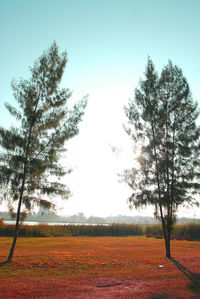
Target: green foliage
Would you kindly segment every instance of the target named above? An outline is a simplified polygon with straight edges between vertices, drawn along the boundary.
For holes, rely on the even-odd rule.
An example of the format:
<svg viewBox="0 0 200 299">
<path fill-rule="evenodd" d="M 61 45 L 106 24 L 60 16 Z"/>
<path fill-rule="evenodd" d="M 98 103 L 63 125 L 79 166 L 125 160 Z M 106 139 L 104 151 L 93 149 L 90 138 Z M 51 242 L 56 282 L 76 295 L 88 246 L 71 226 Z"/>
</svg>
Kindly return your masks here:
<svg viewBox="0 0 200 299">
<path fill-rule="evenodd" d="M 141 225 L 131 224 L 114 224 L 110 225 L 74 225 L 76 226 L 70 225 L 70 229 L 73 236 L 134 236 L 143 235 L 143 228 Z"/>
<path fill-rule="evenodd" d="M 137 224 L 122 224 L 100 225 L 54 225 L 41 224 L 37 225 L 21 225 L 19 233 L 19 237 L 48 237 L 71 236 L 89 236 L 93 237 L 98 236 L 140 236 L 145 235 L 158 236 L 162 236 L 163 232 L 162 225 L 158 224 L 147 225 L 145 226 Z M 190 236 L 192 240 L 200 240 L 200 224 L 194 223 L 189 223 L 187 224 L 178 224 L 174 226 L 173 231 L 173 235 L 181 236 L 182 237 L 186 236 Z M 14 225 L 8 224 L 4 224 L 2 220 L 0 223 L 0 236 L 4 236 L 9 237 L 13 236 L 14 230 Z"/>
<path fill-rule="evenodd" d="M 9 112 L 18 122 L 17 127 L 5 128 L 0 128 L 0 145 L 2 153 L 0 162 L 1 180 L 0 184 L 6 186 L 10 210 L 14 214 L 13 202 L 18 201 L 23 205 L 24 211 L 31 211 L 36 205 L 40 205 L 50 208 L 55 208 L 51 201 L 56 195 L 66 199 L 70 196 L 70 192 L 67 188 L 59 179 L 63 177 L 68 171 L 58 162 L 66 148 L 66 141 L 76 135 L 79 131 L 78 125 L 82 118 L 87 102 L 86 97 L 69 110 L 68 103 L 72 92 L 68 89 L 59 87 L 67 61 L 67 56 L 66 52 L 59 54 L 55 41 L 48 50 L 37 60 L 31 70 L 31 78 L 27 80 L 12 81 L 12 87 L 14 96 L 17 103 L 17 108 L 7 103 L 5 104 Z"/>
<path fill-rule="evenodd" d="M 176 212 L 179 206 L 186 202 L 190 204 L 198 204 L 195 195 L 198 194 L 200 187 L 199 179 L 200 171 L 200 128 L 197 124 L 197 119 L 199 115 L 199 110 L 196 103 L 192 99 L 188 83 L 183 74 L 181 69 L 173 65 L 171 61 L 163 69 L 160 76 L 156 73 L 153 63 L 149 57 L 145 75 L 145 80 L 140 80 L 139 87 L 135 89 L 135 96 L 124 109 L 130 125 L 125 129 L 133 140 L 140 153 L 138 160 L 140 167 L 126 170 L 123 176 L 125 181 L 133 191 L 132 195 L 129 198 L 129 205 L 138 208 L 149 204 L 155 206 L 155 215 L 161 220 L 166 243 L 169 249 L 169 244 L 171 231 L 176 219 Z M 167 255 L 170 256 L 169 250 Z"/>
<path fill-rule="evenodd" d="M 52 225 L 40 224 L 38 225 L 22 225 L 19 232 L 19 236 L 24 237 L 45 237 L 56 236 L 54 237 L 63 236 L 138 236 L 144 234 L 144 230 L 143 226 L 139 225 L 119 224 L 115 224 L 106 226 L 102 225 Z M 2 224 L 0 227 L 0 236 L 12 236 L 14 232 L 14 225 Z"/>
<path fill-rule="evenodd" d="M 21 225 L 19 233 L 20 238 L 21 237 L 51 237 L 66 236 L 70 236 L 71 234 L 69 228 L 69 226 L 65 225 L 50 225 L 40 224 L 38 225 Z M 0 236 L 13 236 L 14 232 L 14 225 L 3 224 L 5 225 L 0 225 Z"/>
<path fill-rule="evenodd" d="M 151 225 L 147 225 L 146 228 L 146 235 L 150 235 L 154 236 L 158 235 L 162 235 L 163 233 L 162 225 L 160 224 L 153 224 Z"/>
<path fill-rule="evenodd" d="M 192 100 L 188 84 L 183 75 L 181 70 L 170 62 L 163 70 L 159 79 L 152 62 L 149 57 L 145 75 L 146 79 L 140 81 L 139 87 L 135 91 L 135 96 L 134 100 L 130 100 L 128 107 L 124 108 L 129 121 L 130 126 L 126 129 L 127 133 L 131 136 L 141 152 L 140 156 L 138 159 L 141 168 L 137 169 L 126 170 L 124 176 L 125 180 L 134 191 L 132 195 L 129 199 L 130 204 L 134 204 L 135 208 L 152 204 L 156 206 L 156 215 L 161 204 L 166 211 L 167 217 L 169 205 L 173 215 L 179 205 L 186 201 L 195 202 L 193 195 L 199 191 L 200 185 L 197 179 L 200 172 L 200 154 L 199 150 L 200 142 L 200 128 L 196 124 L 197 117 L 199 116 L 199 111 L 196 104 Z"/>
<path fill-rule="evenodd" d="M 186 224 L 181 224 L 175 225 L 173 232 L 174 234 L 182 236 L 187 236 L 187 235 L 191 237 L 193 241 L 194 240 L 200 240 L 200 224 L 198 223 L 190 223 Z"/>
<path fill-rule="evenodd" d="M 188 236 L 193 240 L 200 240 L 200 224 L 198 223 L 188 223 L 186 224 L 178 224 L 174 225 L 172 232 L 172 238 L 174 238 L 174 235 L 176 240 L 176 236 L 180 238 L 180 239 Z M 157 236 L 162 236 L 163 234 L 162 224 L 154 224 L 152 225 L 147 225 L 146 228 L 146 235 Z"/>
<path fill-rule="evenodd" d="M 59 162 L 62 154 L 66 149 L 65 145 L 66 141 L 78 134 L 79 130 L 78 125 L 82 118 L 87 102 L 86 98 L 75 104 L 72 110 L 68 108 L 68 102 L 72 92 L 68 89 L 59 87 L 67 60 L 66 52 L 59 54 L 57 44 L 54 42 L 49 49 L 37 60 L 31 70 L 31 78 L 27 80 L 20 79 L 18 82 L 13 81 L 12 85 L 13 93 L 18 105 L 17 108 L 6 102 L 6 106 L 11 115 L 16 118 L 18 124 L 15 128 L 11 127 L 10 129 L 0 128 L 0 146 L 2 153 L 0 160 L 0 168 L 1 176 L 0 185 L 6 187 L 9 200 L 9 208 L 12 215 L 15 213 L 13 202 L 18 201 L 16 216 L 16 223 L 13 241 L 8 258 L 7 262 L 11 263 L 19 231 L 19 224 L 26 212 L 34 209 L 36 205 L 41 205 L 53 209 L 54 205 L 52 201 L 54 197 L 60 197 L 66 200 L 69 196 L 70 192 L 60 179 L 68 172 Z"/>
</svg>

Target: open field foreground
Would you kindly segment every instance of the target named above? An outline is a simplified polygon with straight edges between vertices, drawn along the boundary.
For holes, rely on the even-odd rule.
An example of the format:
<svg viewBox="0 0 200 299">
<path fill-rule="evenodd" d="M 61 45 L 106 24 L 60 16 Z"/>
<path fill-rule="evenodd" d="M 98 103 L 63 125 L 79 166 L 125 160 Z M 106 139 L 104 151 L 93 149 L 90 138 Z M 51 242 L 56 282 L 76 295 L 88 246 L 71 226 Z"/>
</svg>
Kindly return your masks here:
<svg viewBox="0 0 200 299">
<path fill-rule="evenodd" d="M 172 241 L 172 250 L 173 260 L 169 260 L 164 257 L 164 241 L 150 238 L 140 237 L 61 237 L 57 238 L 19 238 L 17 243 L 13 264 L 0 267 L 0 298 L 78 298 L 146 298 L 153 299 L 180 298 L 200 298 L 200 243 L 187 241 Z M 0 262 L 6 259 L 11 243 L 11 238 L 0 237 Z"/>
</svg>

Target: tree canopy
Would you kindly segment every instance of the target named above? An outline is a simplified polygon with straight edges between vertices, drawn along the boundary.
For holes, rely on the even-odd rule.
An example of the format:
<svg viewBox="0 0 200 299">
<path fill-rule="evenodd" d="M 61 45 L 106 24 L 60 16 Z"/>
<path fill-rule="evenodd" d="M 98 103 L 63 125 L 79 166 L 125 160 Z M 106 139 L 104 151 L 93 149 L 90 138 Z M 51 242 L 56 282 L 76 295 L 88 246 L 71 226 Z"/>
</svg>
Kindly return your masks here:
<svg viewBox="0 0 200 299">
<path fill-rule="evenodd" d="M 138 159 L 140 167 L 126 170 L 123 175 L 125 181 L 133 191 L 128 200 L 131 206 L 140 207 L 145 206 L 149 204 L 155 206 L 155 215 L 162 221 L 163 229 L 166 245 L 166 255 L 170 258 L 170 237 L 173 224 L 176 219 L 176 214 L 178 207 L 186 202 L 190 204 L 199 203 L 194 195 L 199 192 L 200 184 L 199 180 L 200 170 L 200 129 L 196 122 L 199 115 L 199 111 L 197 103 L 193 101 L 188 83 L 186 79 L 183 75 L 182 70 L 170 61 L 163 69 L 160 76 L 155 70 L 152 60 L 149 57 L 145 73 L 145 78 L 139 82 L 139 87 L 135 89 L 134 97 L 125 108 L 125 112 L 129 122 L 126 131 L 131 137 L 140 150 L 140 155 Z"/>
<path fill-rule="evenodd" d="M 16 108 L 7 102 L 6 107 L 10 113 L 17 121 L 18 125 L 9 129 L 5 128 L 0 128 L 0 135 L 1 157 L 0 163 L 1 177 L 1 185 L 6 187 L 10 203 L 11 213 L 13 210 L 13 202 L 18 202 L 16 235 L 19 222 L 22 217 L 22 205 L 25 211 L 30 210 L 36 205 L 42 205 L 49 208 L 53 206 L 51 198 L 57 196 L 68 199 L 70 192 L 67 187 L 58 179 L 65 175 L 67 171 L 63 165 L 59 162 L 63 152 L 66 151 L 66 141 L 78 134 L 79 130 L 78 125 L 82 118 L 87 102 L 87 96 L 78 102 L 70 109 L 68 103 L 72 93 L 68 88 L 59 88 L 67 61 L 67 56 L 66 52 L 59 54 L 58 48 L 55 41 L 45 53 L 37 60 L 31 70 L 31 78 L 27 80 L 22 79 L 12 82 L 12 86 L 14 97 L 17 102 Z"/>
</svg>

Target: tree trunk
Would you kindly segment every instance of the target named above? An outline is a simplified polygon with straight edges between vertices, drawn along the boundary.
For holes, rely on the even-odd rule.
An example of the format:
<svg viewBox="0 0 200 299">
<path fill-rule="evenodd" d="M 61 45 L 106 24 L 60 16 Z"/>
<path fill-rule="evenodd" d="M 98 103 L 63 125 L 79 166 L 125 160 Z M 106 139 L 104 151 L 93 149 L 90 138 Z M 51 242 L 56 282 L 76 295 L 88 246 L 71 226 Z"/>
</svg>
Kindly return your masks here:
<svg viewBox="0 0 200 299">
<path fill-rule="evenodd" d="M 13 256 L 16 243 L 19 231 L 20 215 L 21 205 L 23 192 L 22 190 L 20 197 L 18 205 L 17 215 L 16 218 L 16 222 L 14 234 L 13 241 L 10 251 L 7 261 L 7 263 L 11 263 L 12 261 Z"/>
<path fill-rule="evenodd" d="M 19 229 L 19 225 L 16 224 L 15 231 L 13 239 L 13 241 L 10 251 L 7 261 L 7 263 L 11 263 L 12 261 L 13 256 L 16 243 L 18 235 Z"/>
<path fill-rule="evenodd" d="M 171 235 L 171 230 L 168 229 L 164 218 L 162 217 L 164 216 L 161 217 L 162 223 L 163 232 L 164 236 L 165 244 L 166 256 L 167 258 L 171 258 L 171 249 L 170 245 Z"/>
<path fill-rule="evenodd" d="M 168 231 L 165 227 L 164 233 L 165 245 L 166 253 L 166 257 L 170 259 L 171 257 L 171 248 L 170 244 L 171 246 L 170 240 L 171 242 L 171 231 Z"/>
<path fill-rule="evenodd" d="M 170 238 L 168 235 L 167 238 L 165 240 L 166 256 L 166 257 L 170 259 L 171 257 L 171 251 L 170 242 Z"/>
<path fill-rule="evenodd" d="M 12 261 L 13 256 L 16 243 L 19 231 L 20 215 L 21 211 L 21 207 L 23 195 L 24 192 L 25 180 L 27 168 L 26 167 L 26 162 L 24 168 L 24 172 L 23 176 L 21 189 L 20 193 L 20 197 L 19 199 L 17 213 L 16 218 L 16 222 L 14 234 L 13 241 L 8 258 L 6 262 L 9 263 L 13 262 Z"/>
</svg>

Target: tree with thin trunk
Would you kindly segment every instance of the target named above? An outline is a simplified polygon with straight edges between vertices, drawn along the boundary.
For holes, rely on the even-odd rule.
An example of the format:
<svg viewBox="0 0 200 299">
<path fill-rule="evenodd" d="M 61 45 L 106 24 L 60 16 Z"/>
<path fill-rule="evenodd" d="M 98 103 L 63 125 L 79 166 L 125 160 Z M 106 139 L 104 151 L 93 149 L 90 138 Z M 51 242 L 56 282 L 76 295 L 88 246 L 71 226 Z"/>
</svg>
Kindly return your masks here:
<svg viewBox="0 0 200 299">
<path fill-rule="evenodd" d="M 140 154 L 136 157 L 140 165 L 124 171 L 123 175 L 123 179 L 129 186 L 133 190 L 133 194 L 128 199 L 130 207 L 134 206 L 137 208 L 152 205 L 155 207 L 155 216 L 161 221 L 162 225 L 166 251 L 166 257 L 171 258 L 170 243 L 171 235 L 176 218 L 178 208 L 185 203 L 192 204 L 199 204 L 196 195 L 200 187 L 199 181 L 200 169 L 200 129 L 197 123 L 199 112 L 197 104 L 193 101 L 187 80 L 183 75 L 182 70 L 170 62 L 163 69 L 160 76 L 156 72 L 151 59 L 149 57 L 146 69 L 144 79 L 140 80 L 139 87 L 135 89 L 134 97 L 125 108 L 125 112 L 128 119 L 128 125 L 124 128 L 131 137 Z"/>
<path fill-rule="evenodd" d="M 1 181 L 1 186 L 6 187 L 7 191 L 6 197 L 9 198 L 9 207 L 12 214 L 15 214 L 16 222 L 13 241 L 8 258 L 6 262 L 11 263 L 16 243 L 20 228 L 20 224 L 24 216 L 28 211 L 32 211 L 37 206 L 41 205 L 47 208 L 54 208 L 56 202 L 52 199 L 59 196 L 65 200 L 70 196 L 70 192 L 66 186 L 60 180 L 68 171 L 59 161 L 66 149 L 66 141 L 78 134 L 79 130 L 78 125 L 82 118 L 87 102 L 87 96 L 78 102 L 70 109 L 68 103 L 72 92 L 68 89 L 59 87 L 67 61 L 67 56 L 66 52 L 59 54 L 55 41 L 48 50 L 37 60 L 31 70 L 31 78 L 27 80 L 20 79 L 19 82 L 13 81 L 12 86 L 14 97 L 18 104 L 16 108 L 8 103 L 4 104 L 10 113 L 17 121 L 17 125 L 8 129 L 0 127 L 0 138 L 1 154 L 0 161 Z"/>
</svg>

